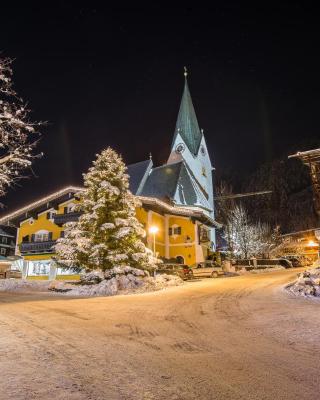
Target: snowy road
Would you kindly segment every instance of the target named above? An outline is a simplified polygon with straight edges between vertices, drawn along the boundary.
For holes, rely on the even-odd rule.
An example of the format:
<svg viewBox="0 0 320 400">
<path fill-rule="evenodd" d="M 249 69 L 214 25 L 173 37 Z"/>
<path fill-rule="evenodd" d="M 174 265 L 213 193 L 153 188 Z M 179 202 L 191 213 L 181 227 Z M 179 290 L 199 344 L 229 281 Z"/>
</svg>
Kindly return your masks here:
<svg viewBox="0 0 320 400">
<path fill-rule="evenodd" d="M 67 400 L 160 399 L 238 399 L 274 399 L 319 399 L 320 379 L 320 302 L 293 297 L 282 290 L 283 285 L 294 277 L 299 270 L 292 270 L 224 279 L 208 279 L 160 292 L 138 295 L 107 298 L 73 299 L 37 294 L 24 295 L 0 293 L 0 400 L 41 399 Z"/>
</svg>

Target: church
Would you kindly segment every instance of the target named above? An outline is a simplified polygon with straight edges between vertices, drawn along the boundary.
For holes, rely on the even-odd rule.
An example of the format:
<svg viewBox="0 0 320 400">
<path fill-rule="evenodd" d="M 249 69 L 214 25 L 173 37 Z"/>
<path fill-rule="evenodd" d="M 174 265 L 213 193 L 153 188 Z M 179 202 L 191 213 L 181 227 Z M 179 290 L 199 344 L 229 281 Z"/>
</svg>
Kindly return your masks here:
<svg viewBox="0 0 320 400">
<path fill-rule="evenodd" d="M 163 165 L 155 167 L 151 159 L 128 165 L 130 190 L 140 201 L 140 205 L 136 210 L 137 217 L 146 230 L 146 244 L 163 259 L 191 265 L 206 260 L 215 250 L 215 229 L 220 228 L 214 217 L 213 170 L 204 135 L 199 126 L 189 90 L 186 70 L 185 73 L 185 82 L 168 161 Z M 67 222 L 76 221 L 80 214 L 73 209 L 79 201 L 79 195 L 84 189 L 80 187 L 69 186 L 52 193 L 0 218 L 0 225 L 14 225 L 17 229 L 16 248 L 15 253 L 28 263 L 28 275 L 48 275 L 54 254 L 54 246 L 57 240 L 64 235 L 64 227 Z M 61 270 L 57 272 L 61 274 L 68 272 Z"/>
</svg>

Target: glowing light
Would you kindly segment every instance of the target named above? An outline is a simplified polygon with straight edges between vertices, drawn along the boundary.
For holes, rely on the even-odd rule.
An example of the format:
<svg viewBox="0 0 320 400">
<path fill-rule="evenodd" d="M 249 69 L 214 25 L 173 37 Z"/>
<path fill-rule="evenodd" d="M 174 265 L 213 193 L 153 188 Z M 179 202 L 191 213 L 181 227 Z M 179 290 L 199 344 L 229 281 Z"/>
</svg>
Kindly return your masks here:
<svg viewBox="0 0 320 400">
<path fill-rule="evenodd" d="M 320 245 L 312 240 L 309 240 L 308 245 L 308 247 L 317 247 Z"/>
<path fill-rule="evenodd" d="M 151 226 L 149 229 L 149 233 L 153 234 L 155 235 L 159 230 L 160 229 L 156 226 Z"/>
</svg>

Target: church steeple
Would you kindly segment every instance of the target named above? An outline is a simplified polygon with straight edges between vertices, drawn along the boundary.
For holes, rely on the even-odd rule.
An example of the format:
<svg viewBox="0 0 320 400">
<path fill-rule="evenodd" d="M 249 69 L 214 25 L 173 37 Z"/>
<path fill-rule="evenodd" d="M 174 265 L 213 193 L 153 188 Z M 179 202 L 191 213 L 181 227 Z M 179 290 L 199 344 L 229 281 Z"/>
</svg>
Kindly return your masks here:
<svg viewBox="0 0 320 400">
<path fill-rule="evenodd" d="M 197 155 L 201 141 L 202 137 L 202 133 L 199 127 L 197 119 L 193 105 L 190 93 L 187 80 L 187 71 L 185 67 L 184 77 L 185 75 L 185 80 L 184 89 L 180 105 L 180 107 L 176 123 L 175 132 L 173 142 L 174 143 L 177 136 L 179 134 L 193 155 Z"/>
</svg>

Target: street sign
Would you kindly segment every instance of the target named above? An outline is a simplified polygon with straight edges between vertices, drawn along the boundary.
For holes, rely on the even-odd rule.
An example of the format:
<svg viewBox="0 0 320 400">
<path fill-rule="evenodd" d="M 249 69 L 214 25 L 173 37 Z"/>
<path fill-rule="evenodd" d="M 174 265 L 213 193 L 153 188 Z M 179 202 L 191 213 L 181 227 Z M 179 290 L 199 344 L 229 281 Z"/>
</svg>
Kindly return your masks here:
<svg viewBox="0 0 320 400">
<path fill-rule="evenodd" d="M 318 230 L 315 230 L 315 233 L 314 231 L 316 239 L 320 241 L 320 229 L 316 229 Z"/>
</svg>

